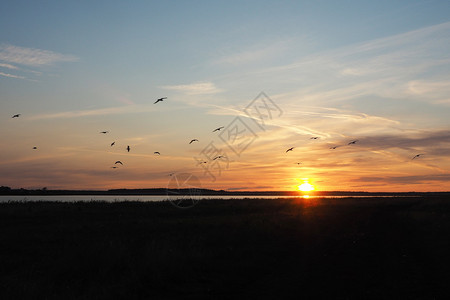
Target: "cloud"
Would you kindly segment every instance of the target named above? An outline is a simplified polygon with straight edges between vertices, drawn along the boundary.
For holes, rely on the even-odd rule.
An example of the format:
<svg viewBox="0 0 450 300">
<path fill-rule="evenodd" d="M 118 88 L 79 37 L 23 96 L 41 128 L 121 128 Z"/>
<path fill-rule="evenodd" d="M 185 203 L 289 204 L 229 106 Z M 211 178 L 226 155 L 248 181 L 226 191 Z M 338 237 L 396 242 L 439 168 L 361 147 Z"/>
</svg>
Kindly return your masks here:
<svg viewBox="0 0 450 300">
<path fill-rule="evenodd" d="M 34 48 L 28 48 L 11 45 L 7 44 L 2 44 L 4 45 L 0 45 L 0 60 L 5 62 L 29 66 L 37 66 L 50 65 L 59 62 L 73 62 L 78 60 L 78 57 L 71 55 L 67 55 L 47 50 L 38 49 Z"/>
<path fill-rule="evenodd" d="M 369 147 L 373 149 L 376 148 L 381 148 L 385 149 L 390 148 L 399 148 L 403 149 L 408 150 L 416 148 L 421 149 L 430 149 L 430 150 L 439 145 L 450 145 L 450 130 L 437 130 L 435 131 L 425 131 L 413 133 L 408 133 L 372 136 L 363 138 L 364 143 L 359 146 Z"/>
<path fill-rule="evenodd" d="M 19 68 L 10 64 L 8 64 L 0 63 L 0 67 L 5 68 L 6 68 L 14 70 L 18 70 Z"/>
<path fill-rule="evenodd" d="M 134 105 L 128 105 L 126 106 L 114 107 L 98 109 L 88 110 L 69 111 L 46 114 L 41 114 L 29 117 L 29 120 L 56 119 L 61 118 L 72 118 L 93 116 L 108 115 L 128 114 L 133 113 L 138 113 L 154 111 L 154 109 L 152 106 Z"/>
<path fill-rule="evenodd" d="M 271 42 L 271 43 L 266 45 L 262 45 L 252 46 L 252 49 L 245 50 L 228 55 L 225 55 L 219 58 L 212 62 L 212 64 L 226 64 L 239 65 L 252 62 L 259 61 L 266 59 L 270 57 L 278 55 L 286 51 L 289 47 L 289 42 L 285 41 L 281 41 L 276 43 Z"/>
<path fill-rule="evenodd" d="M 10 78 L 25 79 L 25 77 L 11 74 L 7 73 L 0 72 L 0 76 L 8 77 Z"/>
<path fill-rule="evenodd" d="M 8 77 L 11 78 L 22 79 L 26 79 L 26 77 L 18 75 L 15 75 L 7 73 L 0 72 L 0 76 Z"/>
<path fill-rule="evenodd" d="M 353 181 L 361 182 L 359 181 L 368 182 L 392 183 L 401 184 L 417 184 L 435 182 L 446 182 L 450 181 L 450 174 L 427 174 L 423 175 L 399 176 L 390 176 L 380 177 L 376 176 L 362 177 L 352 180 Z"/>
<path fill-rule="evenodd" d="M 178 91 L 184 93 L 188 95 L 195 95 L 216 94 L 222 92 L 223 90 L 216 87 L 214 83 L 210 82 L 197 82 L 199 83 L 195 83 L 183 85 L 172 85 L 162 86 L 163 89 Z"/>
</svg>

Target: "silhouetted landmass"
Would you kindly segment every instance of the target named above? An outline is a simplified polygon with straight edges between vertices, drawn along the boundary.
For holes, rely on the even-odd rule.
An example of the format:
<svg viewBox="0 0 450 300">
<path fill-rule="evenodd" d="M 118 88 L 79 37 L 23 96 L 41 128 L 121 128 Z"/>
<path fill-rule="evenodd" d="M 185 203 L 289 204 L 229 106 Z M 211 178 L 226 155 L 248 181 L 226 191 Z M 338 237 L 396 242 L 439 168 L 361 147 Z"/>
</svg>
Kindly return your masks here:
<svg viewBox="0 0 450 300">
<path fill-rule="evenodd" d="M 286 199 L 216 200 L 202 201 L 193 208 L 185 210 L 178 209 L 166 202 L 78 202 L 72 203 L 42 202 L 0 203 L 0 299 L 288 299 L 297 298 L 332 299 L 448 299 L 450 295 L 450 238 L 450 197 L 429 197 L 310 199 Z"/>
<path fill-rule="evenodd" d="M 230 191 L 222 190 L 200 189 L 175 189 L 159 188 L 137 189 L 112 189 L 103 191 L 99 190 L 50 190 L 46 188 L 33 190 L 27 189 L 11 189 L 10 187 L 0 186 L 0 195 L 165 195 L 169 194 L 192 195 L 195 190 L 195 195 L 214 196 L 218 196 L 222 195 L 231 196 L 299 196 L 304 195 L 297 191 Z M 374 196 L 450 196 L 450 192 L 373 192 L 351 191 L 314 191 L 312 192 L 308 192 L 309 195 L 324 196 L 365 196 L 367 197 Z"/>
</svg>

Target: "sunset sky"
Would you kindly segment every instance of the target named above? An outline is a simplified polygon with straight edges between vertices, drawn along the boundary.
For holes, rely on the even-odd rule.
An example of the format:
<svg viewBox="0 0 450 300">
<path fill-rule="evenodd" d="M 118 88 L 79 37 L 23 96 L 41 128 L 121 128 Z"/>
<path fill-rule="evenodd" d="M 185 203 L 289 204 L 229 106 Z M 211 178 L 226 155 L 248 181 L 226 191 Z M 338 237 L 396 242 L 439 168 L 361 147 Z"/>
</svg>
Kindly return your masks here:
<svg viewBox="0 0 450 300">
<path fill-rule="evenodd" d="M 0 3 L 0 185 L 16 188 L 83 189 L 143 188 L 166 187 L 172 174 L 191 173 L 199 178 L 203 187 L 230 190 L 292 190 L 306 181 L 319 190 L 374 191 L 450 191 L 450 1 L 442 1 L 72 1 L 6 1 Z M 124 164 L 115 169 L 111 168 L 118 159 Z M 263 108 L 263 104 L 271 106 L 270 116 Z M 165 101 L 153 104 L 160 97 L 167 97 Z M 213 133 L 214 128 L 226 127 Z"/>
</svg>

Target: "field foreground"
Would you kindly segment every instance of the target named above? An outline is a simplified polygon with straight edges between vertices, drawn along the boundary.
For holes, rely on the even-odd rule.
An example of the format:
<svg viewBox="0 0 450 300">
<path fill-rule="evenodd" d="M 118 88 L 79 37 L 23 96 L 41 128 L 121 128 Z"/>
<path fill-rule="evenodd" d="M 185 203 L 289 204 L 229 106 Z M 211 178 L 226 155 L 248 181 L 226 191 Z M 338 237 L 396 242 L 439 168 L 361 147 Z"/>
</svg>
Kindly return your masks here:
<svg viewBox="0 0 450 300">
<path fill-rule="evenodd" d="M 380 299 L 384 298 L 445 299 L 450 298 L 450 199 L 435 197 L 406 197 L 398 198 L 294 199 L 272 200 L 204 200 L 193 208 L 182 210 L 164 202 L 156 203 L 125 202 L 117 203 L 0 203 L 0 299 L 117 299 L 150 298 L 155 299 L 204 298 L 225 299 L 250 297 L 271 299 L 284 298 Z"/>
</svg>

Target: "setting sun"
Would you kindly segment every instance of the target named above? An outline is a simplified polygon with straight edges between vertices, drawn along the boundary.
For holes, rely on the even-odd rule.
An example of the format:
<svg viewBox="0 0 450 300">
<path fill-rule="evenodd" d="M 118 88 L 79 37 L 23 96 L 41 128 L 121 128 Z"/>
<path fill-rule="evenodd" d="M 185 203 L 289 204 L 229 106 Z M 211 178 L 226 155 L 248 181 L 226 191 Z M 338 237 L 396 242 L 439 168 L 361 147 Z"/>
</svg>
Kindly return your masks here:
<svg viewBox="0 0 450 300">
<path fill-rule="evenodd" d="M 314 190 L 314 186 L 307 182 L 304 183 L 298 186 L 298 189 L 301 191 L 307 192 L 308 191 L 312 191 Z"/>
</svg>

